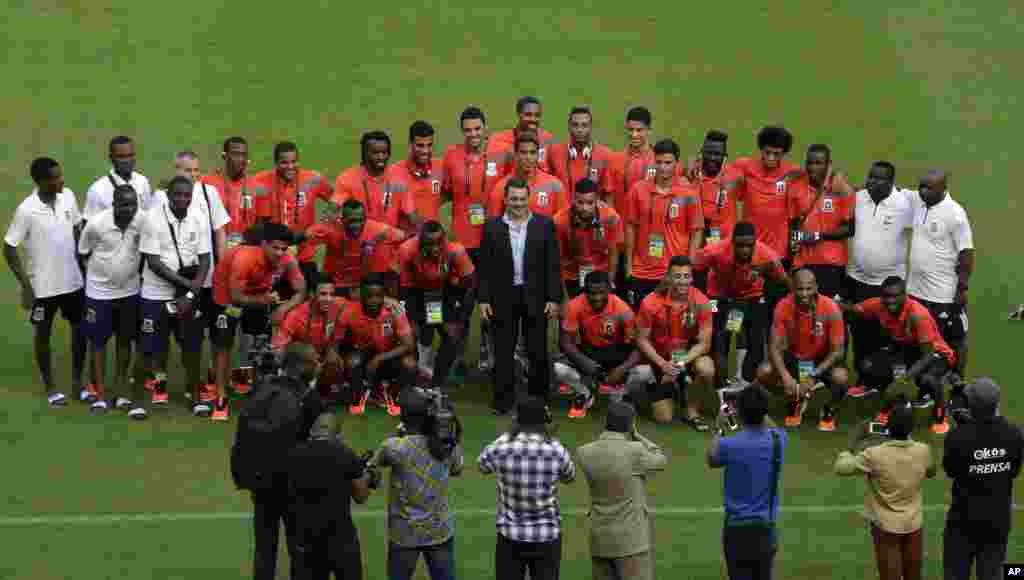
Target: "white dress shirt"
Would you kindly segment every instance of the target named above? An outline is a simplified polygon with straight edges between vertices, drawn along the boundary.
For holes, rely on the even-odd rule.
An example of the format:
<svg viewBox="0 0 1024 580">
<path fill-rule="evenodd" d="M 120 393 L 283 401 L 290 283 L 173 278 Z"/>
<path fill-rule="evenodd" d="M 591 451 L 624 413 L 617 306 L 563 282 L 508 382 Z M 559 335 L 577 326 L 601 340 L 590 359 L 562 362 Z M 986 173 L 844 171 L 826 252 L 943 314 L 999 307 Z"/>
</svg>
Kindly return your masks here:
<svg viewBox="0 0 1024 580">
<path fill-rule="evenodd" d="M 910 230 L 913 218 L 915 192 L 893 188 L 892 192 L 877 205 L 866 190 L 857 191 L 854 210 L 855 230 L 851 243 L 847 273 L 853 279 L 867 285 L 880 286 L 887 277 L 896 276 L 905 279 L 907 271 L 906 259 Z"/>
<path fill-rule="evenodd" d="M 525 285 L 525 263 L 524 259 L 528 225 L 532 218 L 532 213 L 528 214 L 526 220 L 518 223 L 510 220 L 507 212 L 503 217 L 504 222 L 508 225 L 513 259 L 513 285 L 517 287 Z"/>
<path fill-rule="evenodd" d="M 113 200 L 114 184 L 121 185 L 127 184 L 132 186 L 138 197 L 140 211 L 148 211 L 157 205 L 148 178 L 134 171 L 127 182 L 111 170 L 106 174 L 98 178 L 88 189 L 86 195 L 86 202 L 83 213 L 85 219 L 89 220 L 102 211 L 112 208 Z"/>
<path fill-rule="evenodd" d="M 189 209 L 190 213 L 198 213 L 205 224 L 215 232 L 230 223 L 231 219 L 223 204 L 219 191 L 214 186 L 198 182 L 194 184 L 192 200 Z M 212 249 L 216 241 L 212 236 L 212 232 L 207 232 L 210 236 L 211 252 L 211 265 L 202 288 L 212 288 L 213 275 L 216 264 L 216 260 L 213 254 Z M 165 190 L 157 190 L 154 195 L 156 206 L 169 204 Z"/>
<path fill-rule="evenodd" d="M 136 295 L 140 292 L 140 272 L 139 268 L 141 259 L 140 246 L 141 229 L 147 215 L 139 209 L 129 224 L 122 230 L 116 224 L 112 210 L 104 210 L 88 221 L 79 241 L 79 252 L 83 255 L 91 255 L 88 262 L 86 280 L 86 296 L 97 300 L 113 300 Z"/>
<path fill-rule="evenodd" d="M 74 227 L 82 220 L 73 191 L 65 188 L 61 193 L 57 194 L 52 209 L 39 198 L 37 189 L 19 205 L 5 237 L 5 243 L 16 248 L 24 244 L 26 271 L 36 298 L 44 298 L 75 292 L 83 287 L 83 278 L 77 259 L 77 250 L 74 237 Z"/>
<path fill-rule="evenodd" d="M 965 209 L 947 193 L 943 200 L 930 207 L 919 200 L 916 205 L 913 223 L 913 236 L 911 245 L 910 270 L 907 290 L 913 297 L 936 303 L 949 304 L 954 302 L 958 284 L 957 267 L 961 250 L 973 249 L 973 234 Z"/>
<path fill-rule="evenodd" d="M 159 256 L 164 264 L 173 271 L 178 271 L 183 266 L 199 265 L 199 255 L 207 254 L 211 251 L 208 225 L 200 214 L 190 209 L 182 220 L 178 220 L 167 204 L 162 204 L 148 212 L 142 231 L 140 249 L 143 254 L 150 254 Z M 172 300 L 175 294 L 175 286 L 152 271 L 147 261 L 143 274 L 141 297 L 147 300 Z M 173 240 L 177 239 L 177 251 Z M 170 234 L 174 227 L 174 237 Z M 182 259 L 179 263 L 179 252 Z"/>
</svg>

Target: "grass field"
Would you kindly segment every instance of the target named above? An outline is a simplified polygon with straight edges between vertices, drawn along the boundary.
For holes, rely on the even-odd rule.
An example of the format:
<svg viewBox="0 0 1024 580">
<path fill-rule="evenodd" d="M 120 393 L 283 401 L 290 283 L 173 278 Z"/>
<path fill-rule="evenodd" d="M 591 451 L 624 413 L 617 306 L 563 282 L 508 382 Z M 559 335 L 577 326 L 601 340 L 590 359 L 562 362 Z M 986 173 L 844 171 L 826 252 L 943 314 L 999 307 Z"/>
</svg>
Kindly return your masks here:
<svg viewBox="0 0 1024 580">
<path fill-rule="evenodd" d="M 542 3 L 430 2 L 375 5 L 300 1 L 283 5 L 230 1 L 218 3 L 13 0 L 0 9 L 8 31 L 0 42 L 6 57 L 0 161 L 0 213 L 8 217 L 31 187 L 27 167 L 33 156 L 50 155 L 63 162 L 68 186 L 80 194 L 107 166 L 106 143 L 114 133 L 134 134 L 140 145 L 139 169 L 155 181 L 169 175 L 174 151 L 194 147 L 211 169 L 223 137 L 238 133 L 249 138 L 255 169 L 268 167 L 273 143 L 286 138 L 300 142 L 303 164 L 333 177 L 356 159 L 360 133 L 381 127 L 392 133 L 400 156 L 408 123 L 422 117 L 436 124 L 441 145 L 457 141 L 456 116 L 470 102 L 486 109 L 494 131 L 512 124 L 514 98 L 535 93 L 545 101 L 546 127 L 563 136 L 567 109 L 580 102 L 593 106 L 598 140 L 621 148 L 621 120 L 627 107 L 641 103 L 654 110 L 656 135 L 675 137 L 689 153 L 709 127 L 729 130 L 734 157 L 752 151 L 755 131 L 766 122 L 784 122 L 797 136 L 794 159 L 812 142 L 832 143 L 836 164 L 859 181 L 874 158 L 896 162 L 899 183 L 910 187 L 928 166 L 949 169 L 952 191 L 971 214 L 978 252 L 971 307 L 972 374 L 993 374 L 1009 394 L 1004 413 L 1024 420 L 1024 405 L 1016 393 L 1019 328 L 1004 322 L 1008 306 L 1021 300 L 1021 249 L 1012 234 L 1020 219 L 1009 172 L 1021 159 L 1013 113 L 1024 74 L 1016 65 L 1024 55 L 1020 8 L 1003 1 L 976 4 L 924 1 L 829 3 L 798 1 L 736 5 L 586 1 L 562 9 Z M 96 419 L 80 404 L 55 412 L 45 408 L 31 358 L 31 337 L 12 276 L 0 289 L 0 317 L 9 322 L 0 369 L 0 454 L 5 467 L 0 498 L 0 578 L 236 578 L 251 574 L 249 501 L 229 483 L 226 452 L 234 427 L 193 421 L 179 404 L 139 425 L 118 414 Z M 874 577 L 868 534 L 854 508 L 863 498 L 863 482 L 833 478 L 830 465 L 855 415 L 866 416 L 875 409 L 868 403 L 844 408 L 838 433 L 825 436 L 806 426 L 792 437 L 782 484 L 780 579 Z M 657 514 L 658 570 L 662 578 L 720 579 L 720 476 L 702 465 L 707 438 L 683 427 L 640 427 L 669 450 L 670 468 L 649 483 Z M 470 470 L 452 485 L 454 508 L 467 511 L 457 521 L 457 556 L 460 578 L 493 578 L 494 484 Z M 585 483 L 564 487 L 565 531 L 563 578 L 589 578 Z M 504 427 L 486 414 L 487 386 L 466 386 L 458 395 L 472 457 Z M 357 510 L 368 578 L 384 578 L 384 493 Z M 359 450 L 371 447 L 393 428 L 395 421 L 378 410 L 343 426 L 350 443 Z M 942 508 L 926 512 L 926 578 L 940 575 Z M 558 421 L 560 438 L 572 449 L 599 433 L 601 412 L 582 422 Z M 949 500 L 949 482 L 941 477 L 926 484 L 925 502 L 937 506 Z M 164 514 L 161 519 L 95 519 L 100 514 Z M 1024 560 L 1024 538 L 1012 535 L 1009 560 Z M 67 378 L 68 355 L 61 350 L 56 359 L 59 377 Z"/>
</svg>

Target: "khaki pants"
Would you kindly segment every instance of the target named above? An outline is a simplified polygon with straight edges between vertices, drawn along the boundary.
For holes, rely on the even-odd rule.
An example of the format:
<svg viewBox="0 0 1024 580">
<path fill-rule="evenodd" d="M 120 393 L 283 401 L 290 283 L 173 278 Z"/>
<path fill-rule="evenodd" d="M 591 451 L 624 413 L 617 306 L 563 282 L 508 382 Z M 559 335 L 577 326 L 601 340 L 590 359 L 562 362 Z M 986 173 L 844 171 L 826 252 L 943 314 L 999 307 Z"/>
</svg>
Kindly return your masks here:
<svg viewBox="0 0 1024 580">
<path fill-rule="evenodd" d="M 592 557 L 593 580 L 652 580 L 653 576 L 652 571 L 653 570 L 649 551 L 615 559 Z"/>
</svg>

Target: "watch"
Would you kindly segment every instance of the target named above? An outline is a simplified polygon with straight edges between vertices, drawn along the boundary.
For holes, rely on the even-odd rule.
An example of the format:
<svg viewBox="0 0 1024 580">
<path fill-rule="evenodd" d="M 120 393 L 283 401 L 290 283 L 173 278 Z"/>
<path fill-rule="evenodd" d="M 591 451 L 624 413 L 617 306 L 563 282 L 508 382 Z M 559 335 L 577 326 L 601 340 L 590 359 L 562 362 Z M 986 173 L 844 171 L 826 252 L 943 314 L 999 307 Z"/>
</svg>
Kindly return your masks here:
<svg viewBox="0 0 1024 580">
<path fill-rule="evenodd" d="M 185 295 L 186 298 L 190 300 L 194 300 L 195 296 L 195 295 L 192 291 L 188 291 Z"/>
</svg>

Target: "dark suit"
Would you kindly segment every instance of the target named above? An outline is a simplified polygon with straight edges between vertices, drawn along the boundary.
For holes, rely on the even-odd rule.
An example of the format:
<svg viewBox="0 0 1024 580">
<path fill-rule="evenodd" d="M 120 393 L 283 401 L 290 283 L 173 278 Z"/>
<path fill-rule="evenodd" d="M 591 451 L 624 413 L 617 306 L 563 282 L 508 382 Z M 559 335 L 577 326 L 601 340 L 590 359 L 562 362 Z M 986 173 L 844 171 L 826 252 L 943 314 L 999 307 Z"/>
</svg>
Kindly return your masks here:
<svg viewBox="0 0 1024 580">
<path fill-rule="evenodd" d="M 494 380 L 495 384 L 494 407 L 501 411 L 509 411 L 515 403 L 514 352 L 518 337 L 520 320 L 522 320 L 531 367 L 529 393 L 547 398 L 550 388 L 550 362 L 547 350 L 547 323 L 544 312 L 545 302 L 560 303 L 562 296 L 560 273 L 560 253 L 554 225 L 551 219 L 539 214 L 533 214 L 527 226 L 523 271 L 524 285 L 517 287 L 513 285 L 514 267 L 511 240 L 508 226 L 502 217 L 492 218 L 485 223 L 480 248 L 479 303 L 489 303 L 494 313 L 493 331 L 495 350 Z"/>
</svg>

